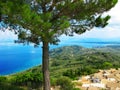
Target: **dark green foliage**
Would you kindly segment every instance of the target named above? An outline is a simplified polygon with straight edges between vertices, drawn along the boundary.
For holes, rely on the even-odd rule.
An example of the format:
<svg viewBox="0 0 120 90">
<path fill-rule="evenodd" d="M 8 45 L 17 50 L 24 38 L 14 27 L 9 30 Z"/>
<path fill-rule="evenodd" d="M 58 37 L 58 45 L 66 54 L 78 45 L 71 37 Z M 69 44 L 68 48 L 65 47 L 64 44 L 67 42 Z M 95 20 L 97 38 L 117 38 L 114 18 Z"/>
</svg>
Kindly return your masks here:
<svg viewBox="0 0 120 90">
<path fill-rule="evenodd" d="M 3 76 L 0 76 L 0 84 L 6 82 L 7 80 L 7 78 Z"/>
<path fill-rule="evenodd" d="M 55 60 L 56 61 L 52 62 L 51 66 L 54 66 L 52 67 L 57 66 L 58 66 L 62 64 L 62 62 L 60 63 L 59 61 Z"/>
<path fill-rule="evenodd" d="M 73 90 L 74 86 L 70 79 L 67 77 L 62 77 L 58 78 L 56 82 L 59 87 L 60 85 L 60 90 Z"/>
<path fill-rule="evenodd" d="M 104 17 L 106 18 L 101 18 L 101 16 L 99 16 L 96 20 L 96 26 L 99 27 L 105 27 L 105 26 L 109 24 L 107 23 L 106 22 L 112 17 L 108 16 Z"/>
<path fill-rule="evenodd" d="M 104 62 L 103 64 L 103 68 L 108 69 L 111 67 L 112 67 L 112 62 Z"/>
<path fill-rule="evenodd" d="M 10 82 L 14 85 L 23 86 L 25 86 L 33 88 L 38 88 L 42 86 L 43 82 L 43 78 L 41 73 L 39 72 L 31 73 L 33 72 L 27 72 L 25 73 L 19 74 L 12 78 L 11 81 L 13 82 Z"/>
<path fill-rule="evenodd" d="M 0 83 L 0 90 L 25 90 L 21 88 L 16 86 L 3 84 L 1 85 Z"/>
<path fill-rule="evenodd" d="M 97 69 L 90 67 L 84 66 L 84 67 L 72 69 L 69 69 L 63 72 L 63 76 L 66 76 L 72 79 L 76 80 L 77 78 L 78 77 L 84 75 L 89 75 L 94 73 L 98 71 Z"/>
<path fill-rule="evenodd" d="M 8 78 L 4 76 L 0 76 L 0 90 L 25 90 L 21 88 L 14 85 L 11 85 L 11 84 L 8 79 Z"/>
<path fill-rule="evenodd" d="M 57 78 L 52 77 L 50 78 L 51 84 L 51 86 L 56 86 L 57 85 L 56 80 L 57 82 Z"/>
</svg>

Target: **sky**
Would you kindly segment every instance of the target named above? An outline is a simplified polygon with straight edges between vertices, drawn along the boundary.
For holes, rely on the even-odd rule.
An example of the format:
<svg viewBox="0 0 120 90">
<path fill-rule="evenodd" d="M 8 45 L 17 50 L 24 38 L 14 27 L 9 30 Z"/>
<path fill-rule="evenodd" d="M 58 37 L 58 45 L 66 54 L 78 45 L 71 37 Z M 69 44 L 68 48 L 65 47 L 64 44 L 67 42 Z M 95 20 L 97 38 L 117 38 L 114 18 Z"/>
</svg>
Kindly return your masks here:
<svg viewBox="0 0 120 90">
<path fill-rule="evenodd" d="M 76 37 L 91 38 L 96 38 L 105 39 L 110 38 L 108 39 L 113 38 L 120 38 L 120 0 L 118 0 L 118 1 L 117 5 L 108 12 L 103 15 L 110 15 L 111 17 L 111 19 L 109 21 L 109 25 L 104 28 L 95 28 L 90 31 L 88 31 L 80 36 L 76 36 Z"/>
<path fill-rule="evenodd" d="M 120 0 L 118 0 L 118 1 L 117 5 L 108 12 L 103 14 L 105 15 L 103 16 L 108 15 L 112 16 L 111 17 L 111 19 L 109 21 L 109 25 L 104 28 L 95 28 L 89 31 L 87 31 L 84 33 L 80 35 L 76 35 L 73 37 L 71 38 L 79 38 L 77 39 L 82 38 L 91 38 L 106 39 L 113 39 L 115 38 L 120 39 L 120 9 L 119 11 L 120 7 Z M 17 36 L 13 35 L 15 34 L 7 30 L 7 32 L 4 32 L 0 31 L 0 41 L 6 41 L 13 40 L 17 38 Z M 62 39 L 68 39 L 70 38 L 63 35 L 61 38 Z"/>
</svg>

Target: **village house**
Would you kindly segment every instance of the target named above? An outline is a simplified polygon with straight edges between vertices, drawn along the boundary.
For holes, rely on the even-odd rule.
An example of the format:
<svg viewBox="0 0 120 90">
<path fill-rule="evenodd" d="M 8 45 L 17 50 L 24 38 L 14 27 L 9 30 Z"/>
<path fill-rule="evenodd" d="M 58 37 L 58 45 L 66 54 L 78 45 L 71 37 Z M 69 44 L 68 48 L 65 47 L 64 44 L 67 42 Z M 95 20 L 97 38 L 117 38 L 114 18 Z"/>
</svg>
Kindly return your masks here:
<svg viewBox="0 0 120 90">
<path fill-rule="evenodd" d="M 111 69 L 109 70 L 99 70 L 99 72 L 94 74 L 90 76 L 89 75 L 85 76 L 83 76 L 77 81 L 79 82 L 83 83 L 82 84 L 80 88 L 83 90 L 103 90 L 101 89 L 110 90 L 120 90 L 120 69 L 116 70 L 117 69 Z"/>
</svg>

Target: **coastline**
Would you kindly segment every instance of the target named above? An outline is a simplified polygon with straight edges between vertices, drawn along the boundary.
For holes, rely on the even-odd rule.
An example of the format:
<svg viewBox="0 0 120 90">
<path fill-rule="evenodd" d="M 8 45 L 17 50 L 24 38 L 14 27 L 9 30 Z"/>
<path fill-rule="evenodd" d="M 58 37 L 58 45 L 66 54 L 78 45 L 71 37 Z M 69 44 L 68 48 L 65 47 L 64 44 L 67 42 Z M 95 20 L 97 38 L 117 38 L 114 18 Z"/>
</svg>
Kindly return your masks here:
<svg viewBox="0 0 120 90">
<path fill-rule="evenodd" d="M 11 70 L 11 68 L 9 68 L 6 70 L 3 69 L 2 66 L 6 68 L 7 65 L 2 65 L 2 62 L 0 66 L 1 66 L 1 71 L 2 69 L 4 70 L 0 72 L 0 75 L 8 75 L 18 73 L 29 69 L 36 66 L 41 65 L 42 61 L 41 54 L 42 56 L 41 49 L 39 48 L 36 49 L 35 47 L 35 51 L 32 50 L 34 50 L 33 46 L 31 50 L 31 47 L 30 47 L 26 49 L 26 47 L 22 48 L 24 47 L 20 48 L 18 46 L 19 49 L 17 50 L 23 50 L 21 52 L 16 55 L 15 54 L 16 59 L 14 63 L 14 60 L 9 60 L 9 58 L 11 55 L 14 55 L 12 54 L 8 54 L 8 56 L 10 56 L 8 58 L 9 61 L 7 61 L 7 64 L 12 66 L 17 63 L 19 64 L 19 60 L 17 60 L 19 56 L 16 56 L 20 54 L 21 55 L 22 54 L 22 57 L 20 56 L 21 59 L 20 60 L 21 65 L 22 65 L 24 66 L 19 66 L 19 67 L 17 70 L 14 66 Z M 82 46 L 84 48 L 89 48 L 90 47 L 90 49 L 91 49 L 95 48 L 100 47 L 100 48 L 105 46 L 109 46 L 109 44 L 101 44 L 103 45 L 99 44 L 100 45 L 96 44 L 92 43 L 92 44 L 91 46 L 88 45 L 84 46 L 86 45 L 80 45 L 80 42 L 78 46 Z M 65 46 L 74 46 L 72 45 L 68 44 L 70 45 L 61 45 L 55 46 L 55 45 L 50 47 L 53 47 L 51 48 L 50 49 L 50 50 Z M 26 58 L 24 55 L 25 52 L 25 56 L 26 55 L 28 54 L 29 60 L 28 59 L 25 60 L 24 58 Z M 40 58 L 30 60 L 32 58 L 36 58 L 34 57 L 38 57 Z M 116 45 L 120 46 L 120 44 L 114 44 L 114 47 Z M 27 51 L 24 52 L 23 48 L 24 49 Z M 30 51 L 31 53 L 26 53 Z M 7 58 L 5 55 L 4 58 Z M 17 52 L 13 52 L 11 53 L 15 53 Z M 87 44 L 91 44 L 91 43 L 89 43 Z M 18 51 L 16 50 L 15 50 L 13 51 Z M 0 55 L 1 57 L 2 55 L 3 54 Z M 18 67 L 17 64 L 16 67 Z M 83 44 L 85 44 L 84 42 Z M 93 45 L 94 44 L 94 48 Z M 90 46 L 88 47 L 86 46 Z M 24 53 L 22 53 L 23 51 Z M 6 61 L 5 62 L 6 64 Z M 7 72 L 4 72 L 5 71 Z"/>
</svg>

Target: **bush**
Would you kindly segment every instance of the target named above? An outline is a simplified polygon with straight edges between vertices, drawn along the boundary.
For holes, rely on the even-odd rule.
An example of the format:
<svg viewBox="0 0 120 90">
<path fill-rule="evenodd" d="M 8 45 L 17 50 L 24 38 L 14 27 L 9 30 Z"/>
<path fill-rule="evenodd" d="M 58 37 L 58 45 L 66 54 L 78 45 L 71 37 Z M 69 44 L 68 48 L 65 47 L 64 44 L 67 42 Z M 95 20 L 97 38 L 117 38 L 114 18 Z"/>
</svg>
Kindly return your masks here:
<svg viewBox="0 0 120 90">
<path fill-rule="evenodd" d="M 3 83 L 7 81 L 7 78 L 3 76 L 0 76 L 0 83 Z"/>
<path fill-rule="evenodd" d="M 59 77 L 61 78 L 57 79 L 56 83 L 59 87 L 60 85 L 60 90 L 73 90 L 74 86 L 70 79 L 67 77 Z"/>
<path fill-rule="evenodd" d="M 35 73 L 29 72 L 21 74 L 15 76 L 15 77 L 11 79 L 11 83 L 14 85 L 21 86 L 26 86 L 30 88 L 35 88 L 33 89 L 37 88 L 42 87 L 43 82 L 43 78 L 42 73 L 38 72 Z"/>
<path fill-rule="evenodd" d="M 16 86 L 3 84 L 0 84 L 0 90 L 25 90 Z"/>
<path fill-rule="evenodd" d="M 51 86 L 56 86 L 56 78 L 50 78 Z"/>
</svg>

